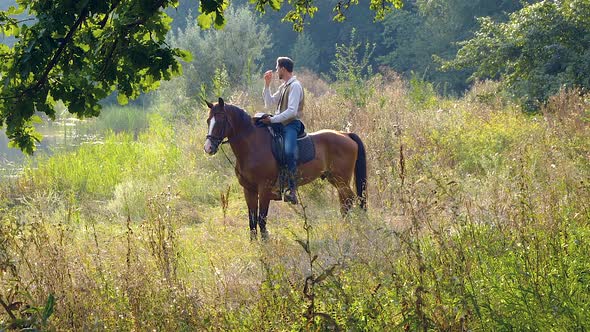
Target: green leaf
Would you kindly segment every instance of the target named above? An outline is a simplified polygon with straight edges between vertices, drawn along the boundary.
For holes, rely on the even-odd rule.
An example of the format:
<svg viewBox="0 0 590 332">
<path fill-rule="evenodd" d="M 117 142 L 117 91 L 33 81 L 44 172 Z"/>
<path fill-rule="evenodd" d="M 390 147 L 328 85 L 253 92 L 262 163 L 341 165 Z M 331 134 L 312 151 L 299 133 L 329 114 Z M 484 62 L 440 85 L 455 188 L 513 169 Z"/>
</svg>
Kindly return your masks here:
<svg viewBox="0 0 590 332">
<path fill-rule="evenodd" d="M 48 298 L 45 306 L 43 311 L 42 318 L 43 322 L 46 322 L 53 313 L 54 312 L 55 298 L 53 294 L 50 294 Z"/>
<path fill-rule="evenodd" d="M 176 52 L 177 56 L 179 56 L 183 61 L 187 62 L 191 62 L 193 58 L 193 56 L 191 52 L 186 50 L 181 50 L 177 49 Z"/>
<path fill-rule="evenodd" d="M 32 124 L 38 124 L 42 123 L 42 118 L 40 116 L 36 115 L 35 115 L 33 116 L 32 116 L 30 120 Z"/>
<path fill-rule="evenodd" d="M 211 14 L 206 14 L 202 13 L 197 17 L 197 21 L 198 25 L 200 28 L 205 30 L 210 28 L 212 24 L 213 20 L 212 19 Z"/>
<path fill-rule="evenodd" d="M 215 16 L 215 21 L 214 19 L 215 24 L 214 27 L 219 30 L 225 26 L 225 17 L 220 13 L 216 13 Z"/>
<path fill-rule="evenodd" d="M 119 92 L 117 96 L 117 100 L 120 105 L 124 105 L 128 104 L 129 100 L 127 96 L 124 94 L 120 92 Z"/>
<path fill-rule="evenodd" d="M 84 52 L 88 52 L 90 49 L 90 45 L 84 44 L 78 44 L 78 47 L 84 51 Z"/>
<path fill-rule="evenodd" d="M 19 15 L 23 13 L 25 9 L 24 7 L 19 5 L 20 6 L 9 6 L 8 10 L 6 12 L 9 16 Z"/>
</svg>

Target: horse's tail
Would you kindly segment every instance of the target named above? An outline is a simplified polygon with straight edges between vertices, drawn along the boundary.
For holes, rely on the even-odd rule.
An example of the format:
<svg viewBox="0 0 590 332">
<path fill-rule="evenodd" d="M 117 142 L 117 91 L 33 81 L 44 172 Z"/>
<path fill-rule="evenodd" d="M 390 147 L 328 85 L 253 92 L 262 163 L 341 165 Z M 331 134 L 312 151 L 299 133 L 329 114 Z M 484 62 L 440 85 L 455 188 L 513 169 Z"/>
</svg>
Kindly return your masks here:
<svg viewBox="0 0 590 332">
<path fill-rule="evenodd" d="M 362 141 L 359 136 L 353 133 L 348 133 L 348 136 L 357 143 L 358 147 L 358 151 L 355 166 L 355 180 L 357 195 L 360 201 L 360 206 L 363 210 L 367 211 L 367 175 L 366 156 L 366 152 L 365 147 Z"/>
</svg>

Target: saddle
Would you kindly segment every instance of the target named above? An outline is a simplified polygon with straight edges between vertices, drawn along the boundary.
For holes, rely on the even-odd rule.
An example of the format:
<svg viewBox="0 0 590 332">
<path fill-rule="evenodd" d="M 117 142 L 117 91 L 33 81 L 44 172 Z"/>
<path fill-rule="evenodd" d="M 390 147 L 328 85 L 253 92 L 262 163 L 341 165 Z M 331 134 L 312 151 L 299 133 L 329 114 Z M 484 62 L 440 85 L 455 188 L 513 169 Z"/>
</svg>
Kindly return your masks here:
<svg viewBox="0 0 590 332">
<path fill-rule="evenodd" d="M 256 127 L 267 127 L 271 137 L 271 150 L 279 170 L 279 176 L 278 180 L 279 188 L 279 193 L 282 194 L 288 187 L 288 176 L 289 176 L 284 148 L 283 124 L 274 124 L 266 125 L 259 121 L 261 119 L 269 114 L 257 113 L 254 117 Z M 315 146 L 312 137 L 305 132 L 305 127 L 303 126 L 302 130 L 298 133 L 297 142 L 298 149 L 297 150 L 296 160 L 298 166 L 308 162 L 315 158 Z"/>
</svg>

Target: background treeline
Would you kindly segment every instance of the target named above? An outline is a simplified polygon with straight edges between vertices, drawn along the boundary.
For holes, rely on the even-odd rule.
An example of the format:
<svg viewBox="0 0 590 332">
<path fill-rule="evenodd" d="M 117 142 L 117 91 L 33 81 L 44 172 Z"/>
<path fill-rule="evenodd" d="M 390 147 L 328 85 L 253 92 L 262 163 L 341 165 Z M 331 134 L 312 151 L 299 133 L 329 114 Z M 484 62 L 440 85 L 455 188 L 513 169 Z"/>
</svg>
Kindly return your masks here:
<svg viewBox="0 0 590 332">
<path fill-rule="evenodd" d="M 356 78 L 390 70 L 400 74 L 405 78 L 423 81 L 443 95 L 463 95 L 476 80 L 494 79 L 503 82 L 499 89 L 514 99 L 527 111 L 535 111 L 553 95 L 565 88 L 588 88 L 590 84 L 587 73 L 590 69 L 590 3 L 586 0 L 538 1 L 507 0 L 499 1 L 477 0 L 442 0 L 438 1 L 406 0 L 402 9 L 391 11 L 382 21 L 374 22 L 374 14 L 365 3 L 351 7 L 343 24 L 333 22 L 335 0 L 317 2 L 319 9 L 314 18 L 308 18 L 304 33 L 295 33 L 290 23 L 281 22 L 288 9 L 286 4 L 280 12 L 269 10 L 263 15 L 255 11 L 250 3 L 244 0 L 231 1 L 225 28 L 219 31 L 211 30 L 203 31 L 197 26 L 195 18 L 199 4 L 198 0 L 180 0 L 177 8 L 168 9 L 169 15 L 173 17 L 170 39 L 172 44 L 192 52 L 192 62 L 184 64 L 185 80 L 174 83 L 173 88 L 185 92 L 185 96 L 192 97 L 198 94 L 212 96 L 253 89 L 263 70 L 274 67 L 274 61 L 278 55 L 290 55 L 296 62 L 298 70 L 307 69 L 329 82 L 342 79 L 336 76 L 344 63 L 358 62 L 364 64 L 363 69 L 357 68 L 348 73 Z M 1 8 L 5 8 L 14 1 L 6 0 L 0 2 Z"/>
<path fill-rule="evenodd" d="M 328 81 L 338 81 L 343 65 L 348 67 L 347 80 L 356 80 L 389 70 L 399 73 L 406 79 L 424 82 L 437 92 L 449 96 L 460 96 L 479 80 L 493 79 L 501 82 L 497 92 L 502 92 L 517 102 L 523 110 L 536 112 L 550 97 L 563 89 L 588 88 L 590 84 L 590 3 L 586 0 L 532 1 L 441 0 L 437 1 L 414 0 L 406 1 L 402 10 L 393 10 L 383 21 L 373 22 L 373 12 L 361 5 L 352 8 L 345 22 L 337 24 L 332 21 L 334 1 L 320 2 L 316 16 L 308 20 L 304 33 L 296 34 L 290 24 L 278 23 L 286 12 L 268 12 L 263 16 L 251 12 L 242 1 L 232 2 L 233 13 L 228 20 L 227 31 L 200 32 L 193 19 L 184 19 L 194 6 L 194 2 L 186 1 L 170 14 L 176 17 L 174 39 L 177 45 L 191 50 L 195 56 L 188 68 L 211 78 L 211 71 L 217 70 L 218 79 L 231 74 L 229 88 L 250 86 L 253 79 L 259 79 L 262 69 L 274 68 L 274 61 L 278 55 L 290 55 L 296 62 L 299 69 L 306 68 Z M 213 62 L 209 59 L 216 53 L 223 54 L 224 62 Z M 189 85 L 195 90 L 206 83 L 211 96 L 213 89 L 210 82 Z M 195 43 L 195 34 L 208 41 L 204 44 Z M 353 68 L 353 63 L 362 64 L 362 68 Z M 250 24 L 247 29 L 239 25 Z M 230 31 L 242 31 L 241 35 Z"/>
<path fill-rule="evenodd" d="M 474 70 L 440 71 L 440 63 L 434 62 L 433 55 L 448 59 L 454 58 L 459 46 L 457 42 L 470 39 L 479 27 L 476 18 L 481 17 L 490 17 L 495 20 L 506 21 L 508 13 L 521 9 L 526 2 L 515 0 L 494 1 L 484 0 L 447 0 L 435 1 L 415 0 L 405 1 L 403 9 L 391 12 L 383 21 L 374 22 L 374 13 L 364 4 L 352 7 L 345 22 L 336 24 L 332 19 L 334 15 L 332 9 L 336 0 L 317 2 L 319 9 L 315 17 L 309 19 L 303 34 L 295 33 L 289 23 L 280 23 L 281 18 L 285 15 L 287 8 L 277 12 L 269 11 L 263 16 L 255 15 L 258 23 L 269 26 L 269 35 L 265 42 L 266 48 L 256 55 L 255 63 L 263 64 L 265 68 L 274 68 L 274 61 L 279 54 L 290 55 L 296 62 L 299 68 L 303 67 L 324 75 L 334 78 L 332 71 L 337 45 L 350 43 L 352 29 L 356 30 L 357 42 L 375 48 L 369 63 L 375 69 L 381 66 L 386 66 L 407 77 L 415 75 L 434 84 L 438 91 L 450 94 L 462 94 L 468 87 L 467 79 Z M 191 29 L 192 21 L 187 19 L 187 14 L 194 11 L 198 3 L 194 0 L 181 0 L 178 9 L 169 12 L 175 19 L 173 25 L 176 30 Z M 243 0 L 231 2 L 234 8 L 246 6 L 248 2 Z M 197 56 L 193 59 L 197 62 L 201 59 Z"/>
</svg>

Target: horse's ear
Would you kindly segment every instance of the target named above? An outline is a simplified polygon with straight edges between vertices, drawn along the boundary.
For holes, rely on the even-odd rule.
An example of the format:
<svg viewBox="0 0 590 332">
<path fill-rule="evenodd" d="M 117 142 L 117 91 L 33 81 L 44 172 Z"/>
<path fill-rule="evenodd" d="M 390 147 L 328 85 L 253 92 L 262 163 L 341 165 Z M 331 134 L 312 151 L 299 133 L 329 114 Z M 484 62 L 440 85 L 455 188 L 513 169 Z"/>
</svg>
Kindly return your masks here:
<svg viewBox="0 0 590 332">
<path fill-rule="evenodd" d="M 223 108 L 224 106 L 224 101 L 220 96 L 218 100 L 219 105 Z"/>
<path fill-rule="evenodd" d="M 206 100 L 204 97 L 200 96 L 200 100 L 207 105 L 210 109 L 213 108 L 213 104 Z"/>
</svg>

